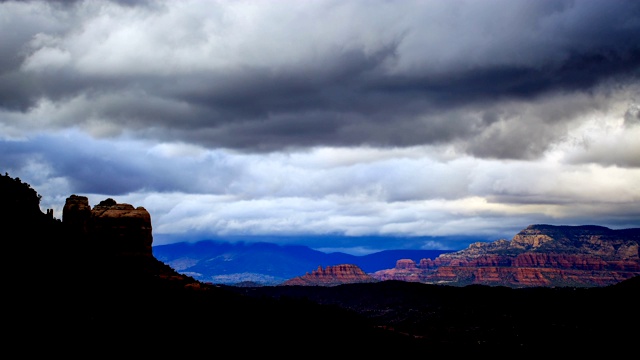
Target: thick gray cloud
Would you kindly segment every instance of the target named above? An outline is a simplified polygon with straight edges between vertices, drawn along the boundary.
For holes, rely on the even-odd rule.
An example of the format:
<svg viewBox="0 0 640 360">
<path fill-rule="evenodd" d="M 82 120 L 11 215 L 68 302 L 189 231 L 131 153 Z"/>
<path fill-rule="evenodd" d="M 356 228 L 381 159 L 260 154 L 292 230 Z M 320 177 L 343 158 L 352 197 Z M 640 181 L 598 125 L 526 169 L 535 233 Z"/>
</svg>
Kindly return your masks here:
<svg viewBox="0 0 640 360">
<path fill-rule="evenodd" d="M 539 155 L 556 139 L 548 133 L 561 135 L 562 128 L 549 123 L 565 120 L 585 109 L 568 107 L 563 115 L 524 112 L 515 107 L 504 113 L 504 105 L 523 100 L 534 104 L 548 96 L 586 94 L 637 82 L 640 48 L 634 39 L 640 38 L 640 4 L 628 1 L 568 1 L 546 2 L 515 1 L 319 2 L 240 2 L 210 1 L 164 2 L 131 6 L 130 2 L 73 2 L 68 4 L 31 1 L 3 3 L 3 33 L 8 35 L 2 46 L 0 105 L 7 110 L 27 111 L 52 101 L 65 119 L 41 124 L 45 128 L 57 128 L 75 123 L 106 137 L 129 131 L 153 139 L 180 139 L 212 148 L 222 147 L 247 151 L 271 151 L 312 146 L 410 146 L 464 140 L 493 143 L 494 150 L 477 143 L 466 150 L 479 157 L 526 158 Z M 514 151 L 511 140 L 496 133 L 493 122 L 505 122 L 513 134 L 534 134 L 526 151 Z M 104 125 L 95 130 L 94 119 Z"/>
<path fill-rule="evenodd" d="M 448 247 L 441 240 L 451 236 L 507 237 L 530 223 L 598 224 L 619 227 L 639 226 L 640 137 L 640 44 L 640 3 L 632 1 L 526 1 L 522 0 L 454 1 L 105 1 L 0 1 L 0 170 L 28 181 L 44 196 L 42 206 L 59 210 L 69 193 L 87 194 L 95 204 L 107 196 L 151 209 L 158 241 L 203 236 L 249 236 L 287 239 L 303 236 L 327 250 L 350 246 L 366 252 L 373 244 L 321 244 L 323 236 L 365 237 L 379 244 L 405 241 L 412 247 Z"/>
</svg>

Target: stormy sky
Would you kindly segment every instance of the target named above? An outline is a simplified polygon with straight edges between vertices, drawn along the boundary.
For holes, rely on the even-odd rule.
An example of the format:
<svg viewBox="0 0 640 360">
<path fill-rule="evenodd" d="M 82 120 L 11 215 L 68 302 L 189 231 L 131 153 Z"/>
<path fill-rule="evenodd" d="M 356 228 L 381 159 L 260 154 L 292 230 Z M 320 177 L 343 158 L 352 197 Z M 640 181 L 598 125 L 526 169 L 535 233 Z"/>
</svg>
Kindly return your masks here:
<svg viewBox="0 0 640 360">
<path fill-rule="evenodd" d="M 250 239 L 307 245 L 320 250 L 363 254 L 388 248 L 460 249 L 477 240 L 509 239 L 529 224 L 581 225 L 593 224 L 616 228 L 640 227 L 640 1 L 560 0 L 556 1 L 492 0 L 409 1 L 376 0 L 98 1 L 0 1 L 0 171 L 29 183 L 42 196 L 41 209 L 52 208 L 59 219 L 65 199 L 72 194 L 88 196 L 92 206 L 107 198 L 147 208 L 152 217 L 154 245 L 205 239 Z"/>
</svg>

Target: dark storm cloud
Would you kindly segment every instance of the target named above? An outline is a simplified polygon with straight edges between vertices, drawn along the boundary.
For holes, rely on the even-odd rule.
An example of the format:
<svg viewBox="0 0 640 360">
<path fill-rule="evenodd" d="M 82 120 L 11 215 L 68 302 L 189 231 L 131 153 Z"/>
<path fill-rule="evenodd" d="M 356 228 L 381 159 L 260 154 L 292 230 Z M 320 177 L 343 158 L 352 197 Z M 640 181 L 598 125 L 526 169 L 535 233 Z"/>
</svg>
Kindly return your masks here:
<svg viewBox="0 0 640 360">
<path fill-rule="evenodd" d="M 286 9 L 287 3 L 237 2 L 175 2 L 140 4 L 131 1 L 50 3 L 33 1 L 2 3 L 5 12 L 13 14 L 2 21 L 3 30 L 11 29 L 0 47 L 0 106 L 3 110 L 28 112 L 47 101 L 64 110 L 56 122 L 41 124 L 55 129 L 75 124 L 103 137 L 129 131 L 148 138 L 194 142 L 212 148 L 222 147 L 257 152 L 316 146 L 352 146 L 365 145 L 389 147 L 468 142 L 461 149 L 479 157 L 535 158 L 563 135 L 560 123 L 590 109 L 566 107 L 567 115 L 559 118 L 545 117 L 543 109 L 525 112 L 513 105 L 516 101 L 545 107 L 545 99 L 564 95 L 570 105 L 572 95 L 581 96 L 638 83 L 640 58 L 640 3 L 631 1 L 570 1 L 402 2 L 391 5 L 384 2 L 320 2 L 307 5 L 314 10 Z M 90 130 L 97 122 L 111 124 L 111 130 Z M 352 16 L 350 26 L 338 22 L 346 14 Z"/>
<path fill-rule="evenodd" d="M 48 164 L 49 177 L 67 179 L 71 188 L 80 193 L 101 193 L 115 196 L 137 191 L 172 191 L 177 188 L 189 192 L 195 184 L 181 176 L 180 168 L 166 162 L 155 160 L 153 156 L 145 156 L 138 151 L 134 156 L 129 155 L 135 150 L 124 145 L 116 146 L 103 142 L 87 142 L 82 137 L 73 135 L 65 138 L 53 138 L 46 136 L 41 136 L 28 141 L 0 141 L 0 151 L 2 152 L 3 170 L 15 174 L 26 173 L 28 167 L 36 163 Z"/>
<path fill-rule="evenodd" d="M 492 240 L 513 234 L 532 223 L 590 224 L 620 227 L 638 227 L 640 168 L 640 42 L 640 1 L 422 0 L 219 1 L 215 0 L 137 1 L 0 1 L 0 170 L 32 184 L 43 197 L 42 208 L 53 208 L 58 215 L 69 194 L 88 195 L 93 205 L 108 197 L 148 209 L 154 220 L 154 243 L 207 238 L 261 237 L 276 242 L 298 241 L 331 251 L 368 252 L 385 248 L 457 248 L 471 236 Z"/>
<path fill-rule="evenodd" d="M 537 96 L 547 93 L 581 91 L 586 91 L 607 80 L 615 82 L 638 81 L 640 59 L 640 46 L 616 49 L 614 45 L 608 49 L 589 49 L 589 53 L 571 54 L 559 64 L 540 63 L 529 67 L 504 65 L 498 66 L 481 66 L 468 70 L 461 70 L 437 76 L 415 74 L 407 77 L 389 77 L 379 80 L 371 89 L 391 96 L 398 94 L 409 97 L 416 96 L 425 96 L 436 106 L 449 107 L 468 103 L 494 101 L 502 99 L 519 99 L 534 100 Z M 636 36 L 640 36 L 640 31 L 636 31 Z"/>
</svg>

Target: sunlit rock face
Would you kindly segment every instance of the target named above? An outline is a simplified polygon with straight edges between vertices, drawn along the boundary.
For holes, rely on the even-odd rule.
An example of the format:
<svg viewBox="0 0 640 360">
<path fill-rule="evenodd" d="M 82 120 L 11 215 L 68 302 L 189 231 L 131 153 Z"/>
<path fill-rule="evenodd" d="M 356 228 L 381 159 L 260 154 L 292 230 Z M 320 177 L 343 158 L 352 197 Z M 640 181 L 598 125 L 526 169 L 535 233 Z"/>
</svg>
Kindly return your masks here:
<svg viewBox="0 0 640 360">
<path fill-rule="evenodd" d="M 335 286 L 343 284 L 356 283 L 369 283 L 377 281 L 357 266 L 352 264 L 340 264 L 342 265 L 328 266 L 324 269 L 320 266 L 318 269 L 299 277 L 288 280 L 280 285 L 287 286 L 299 285 L 306 286 Z"/>
<path fill-rule="evenodd" d="M 88 237 L 95 245 L 109 253 L 118 255 L 141 256 L 152 256 L 152 230 L 150 213 L 143 207 L 136 208 L 129 204 L 119 204 L 111 198 L 102 201 L 91 209 L 87 198 L 83 196 L 71 195 L 66 201 L 63 211 L 63 222 L 67 228 L 77 235 Z"/>
<path fill-rule="evenodd" d="M 531 225 L 521 231 L 510 241 L 503 239 L 488 243 L 475 243 L 460 251 L 441 255 L 435 259 L 423 259 L 418 263 L 405 259 L 399 260 L 395 268 L 379 271 L 371 274 L 376 280 L 393 280 L 460 285 L 478 284 L 517 287 L 546 286 L 579 286 L 583 287 L 606 286 L 640 275 L 640 228 L 615 230 L 599 226 L 569 226 Z"/>
</svg>

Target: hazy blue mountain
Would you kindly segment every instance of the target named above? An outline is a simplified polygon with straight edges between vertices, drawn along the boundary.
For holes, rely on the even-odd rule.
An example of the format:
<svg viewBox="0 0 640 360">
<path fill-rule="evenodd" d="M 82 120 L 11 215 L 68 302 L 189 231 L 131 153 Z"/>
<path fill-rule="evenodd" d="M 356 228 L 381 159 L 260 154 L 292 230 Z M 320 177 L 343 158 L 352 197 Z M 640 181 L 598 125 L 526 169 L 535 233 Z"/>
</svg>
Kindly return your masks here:
<svg viewBox="0 0 640 360">
<path fill-rule="evenodd" d="M 156 258 L 180 272 L 201 281 L 225 284 L 233 284 L 249 281 L 266 285 L 273 285 L 322 267 L 343 264 L 355 264 L 368 273 L 395 267 L 397 259 L 411 259 L 417 262 L 423 258 L 434 258 L 443 253 L 451 252 L 451 250 L 388 250 L 361 256 L 352 255 L 338 252 L 326 253 L 298 245 L 280 245 L 262 242 L 254 243 L 233 243 L 207 240 L 193 243 L 185 242 L 153 246 L 153 253 Z"/>
</svg>

